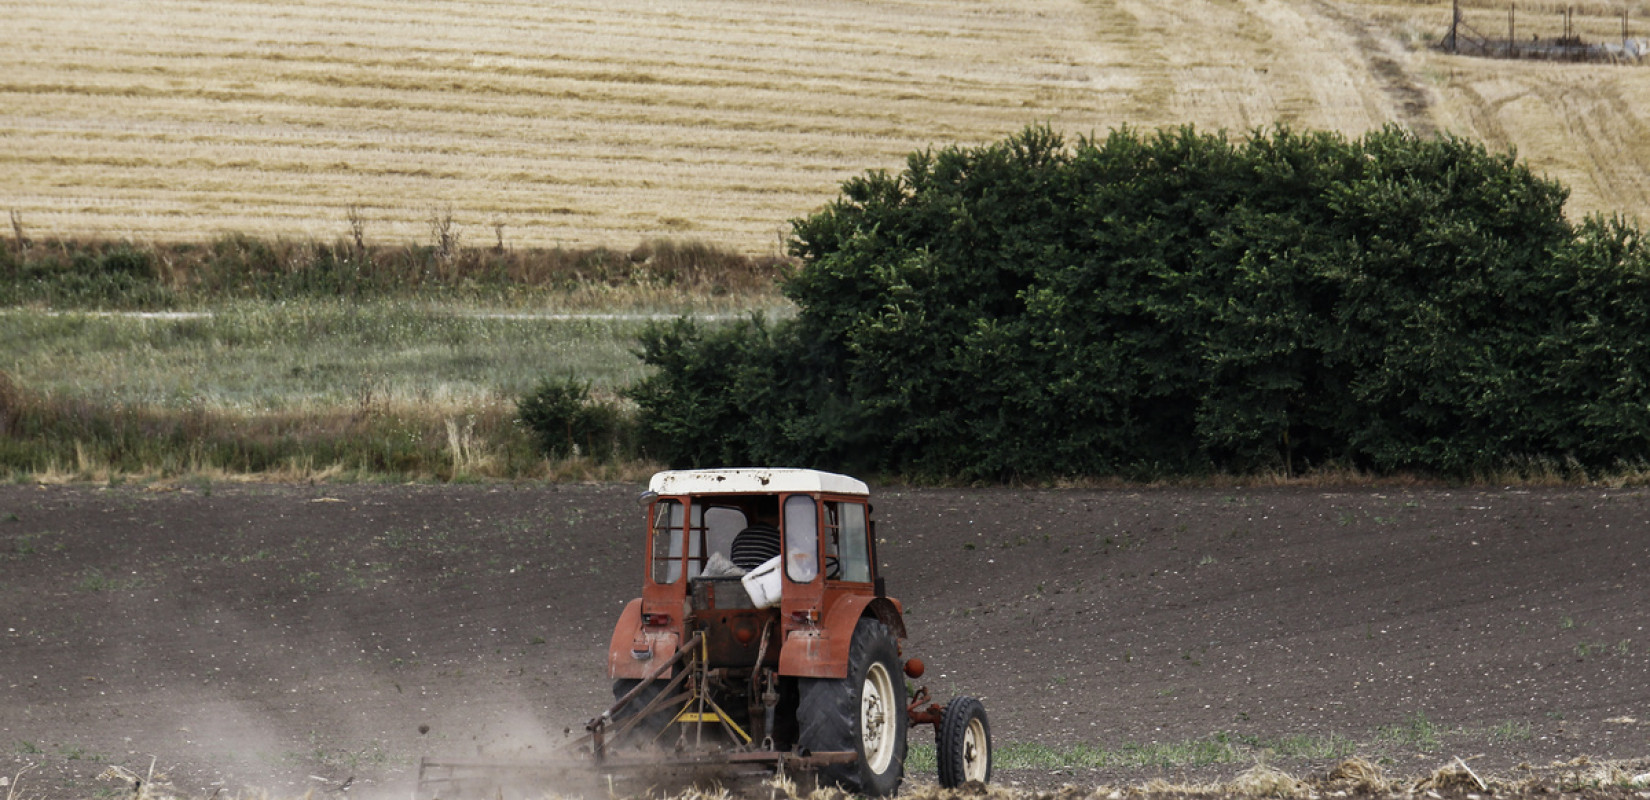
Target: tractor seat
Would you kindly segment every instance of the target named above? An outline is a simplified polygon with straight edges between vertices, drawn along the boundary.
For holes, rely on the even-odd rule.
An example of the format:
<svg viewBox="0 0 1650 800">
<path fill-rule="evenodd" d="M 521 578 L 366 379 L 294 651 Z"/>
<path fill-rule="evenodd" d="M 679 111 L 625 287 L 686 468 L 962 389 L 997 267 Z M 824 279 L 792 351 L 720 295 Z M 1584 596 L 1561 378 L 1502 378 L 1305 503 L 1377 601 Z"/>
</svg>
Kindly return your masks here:
<svg viewBox="0 0 1650 800">
<path fill-rule="evenodd" d="M 742 569 L 751 570 L 780 555 L 782 550 L 780 530 L 772 526 L 763 524 L 756 524 L 748 527 L 738 533 L 731 543 L 730 558 L 733 563 Z"/>
</svg>

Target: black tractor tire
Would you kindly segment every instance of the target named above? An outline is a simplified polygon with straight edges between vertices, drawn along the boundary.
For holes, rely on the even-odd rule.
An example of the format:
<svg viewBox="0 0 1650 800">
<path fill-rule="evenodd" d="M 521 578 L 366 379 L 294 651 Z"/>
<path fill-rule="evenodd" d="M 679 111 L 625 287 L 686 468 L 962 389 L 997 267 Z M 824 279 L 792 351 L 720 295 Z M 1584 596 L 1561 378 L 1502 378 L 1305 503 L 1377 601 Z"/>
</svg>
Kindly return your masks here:
<svg viewBox="0 0 1650 800">
<path fill-rule="evenodd" d="M 662 709 L 637 723 L 623 740 L 624 744 L 630 745 L 654 742 L 660 733 L 669 723 L 673 716 L 671 709 Z M 655 680 L 624 707 L 615 714 L 613 722 L 620 723 L 634 716 L 660 695 L 668 680 Z M 613 686 L 613 696 L 616 701 L 634 689 L 641 681 L 637 679 L 617 679 Z"/>
<path fill-rule="evenodd" d="M 992 768 L 992 758 L 989 723 L 982 703 L 973 697 L 959 696 L 950 701 L 944 711 L 936 735 L 936 744 L 939 785 L 944 788 L 958 788 L 971 781 L 976 781 L 982 785 L 989 782 Z"/>
<path fill-rule="evenodd" d="M 833 784 L 850 793 L 873 797 L 888 797 L 897 792 L 903 778 L 907 741 L 906 686 L 898 665 L 897 640 L 887 625 L 869 616 L 858 621 L 850 645 L 847 677 L 840 679 L 800 679 L 797 718 L 800 729 L 798 744 L 808 752 L 854 751 L 859 757 L 854 763 L 821 767 L 818 778 L 822 783 Z"/>
</svg>

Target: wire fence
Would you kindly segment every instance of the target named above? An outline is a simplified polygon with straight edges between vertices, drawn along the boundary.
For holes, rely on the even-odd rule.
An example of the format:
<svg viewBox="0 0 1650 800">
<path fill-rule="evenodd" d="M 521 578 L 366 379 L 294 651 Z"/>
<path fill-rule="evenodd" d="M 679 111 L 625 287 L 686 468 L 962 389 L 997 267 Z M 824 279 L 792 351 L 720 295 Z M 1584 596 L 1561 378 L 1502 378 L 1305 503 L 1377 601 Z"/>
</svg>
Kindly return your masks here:
<svg viewBox="0 0 1650 800">
<path fill-rule="evenodd" d="M 1585 5 L 1526 4 L 1522 12 L 1518 3 L 1508 3 L 1500 10 L 1475 3 L 1470 20 L 1461 0 L 1454 0 L 1449 28 L 1439 43 L 1440 49 L 1448 53 L 1483 57 L 1641 64 L 1650 52 L 1650 39 L 1635 36 L 1629 11 L 1625 6 L 1609 9 Z"/>
</svg>

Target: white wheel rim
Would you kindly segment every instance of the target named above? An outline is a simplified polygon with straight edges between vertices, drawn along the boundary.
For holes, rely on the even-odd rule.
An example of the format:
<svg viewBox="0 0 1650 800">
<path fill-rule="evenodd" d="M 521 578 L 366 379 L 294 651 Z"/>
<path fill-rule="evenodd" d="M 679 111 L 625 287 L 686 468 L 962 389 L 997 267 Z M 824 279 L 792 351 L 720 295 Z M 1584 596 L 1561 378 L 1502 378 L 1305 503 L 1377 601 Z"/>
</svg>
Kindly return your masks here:
<svg viewBox="0 0 1650 800">
<path fill-rule="evenodd" d="M 963 776 L 966 781 L 978 781 L 983 783 L 987 778 L 987 772 L 989 765 L 989 745 L 983 723 L 977 716 L 970 719 L 964 735 L 962 744 Z"/>
<path fill-rule="evenodd" d="M 868 765 L 873 773 L 882 774 L 888 769 L 893 759 L 897 720 L 891 706 L 893 698 L 892 682 L 887 670 L 880 662 L 872 663 L 865 677 L 861 695 L 860 717 L 863 753 Z"/>
</svg>

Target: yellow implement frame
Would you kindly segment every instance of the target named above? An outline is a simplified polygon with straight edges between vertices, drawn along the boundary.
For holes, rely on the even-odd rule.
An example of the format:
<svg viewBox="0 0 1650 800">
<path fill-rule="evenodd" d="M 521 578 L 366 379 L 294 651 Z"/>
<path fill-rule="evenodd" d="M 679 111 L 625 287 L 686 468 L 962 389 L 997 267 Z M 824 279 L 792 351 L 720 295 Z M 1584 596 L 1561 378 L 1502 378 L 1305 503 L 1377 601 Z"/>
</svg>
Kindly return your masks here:
<svg viewBox="0 0 1650 800">
<path fill-rule="evenodd" d="M 736 736 L 742 745 L 749 745 L 753 739 L 726 714 L 712 699 L 708 683 L 708 672 L 705 668 L 708 658 L 708 643 L 701 635 L 698 639 L 699 652 L 689 668 L 695 672 L 691 696 L 682 709 L 672 720 L 670 724 L 683 723 L 695 723 L 695 745 L 702 744 L 702 724 L 714 722 L 721 724 L 727 731 Z M 687 735 L 685 729 L 681 735 Z"/>
</svg>

